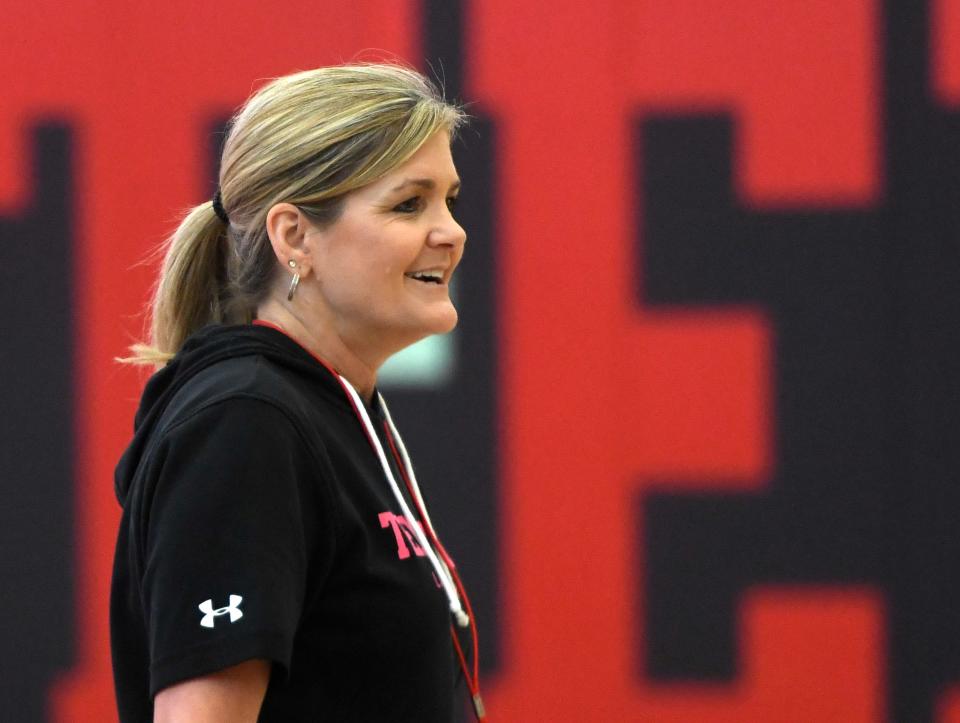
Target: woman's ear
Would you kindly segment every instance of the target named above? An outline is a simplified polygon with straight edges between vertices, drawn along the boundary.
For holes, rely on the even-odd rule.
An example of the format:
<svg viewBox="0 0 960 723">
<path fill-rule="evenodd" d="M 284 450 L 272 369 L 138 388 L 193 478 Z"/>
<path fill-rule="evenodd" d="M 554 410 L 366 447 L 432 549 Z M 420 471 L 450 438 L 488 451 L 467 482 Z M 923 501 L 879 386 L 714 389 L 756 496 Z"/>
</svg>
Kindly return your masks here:
<svg viewBox="0 0 960 723">
<path fill-rule="evenodd" d="M 309 244 L 304 243 L 305 237 L 311 227 L 305 216 L 295 205 L 288 203 L 279 203 L 270 208 L 266 217 L 266 229 L 274 252 L 280 264 L 287 269 L 294 269 L 304 279 L 310 272 L 311 260 Z M 295 266 L 290 264 L 291 261 L 295 262 Z"/>
</svg>

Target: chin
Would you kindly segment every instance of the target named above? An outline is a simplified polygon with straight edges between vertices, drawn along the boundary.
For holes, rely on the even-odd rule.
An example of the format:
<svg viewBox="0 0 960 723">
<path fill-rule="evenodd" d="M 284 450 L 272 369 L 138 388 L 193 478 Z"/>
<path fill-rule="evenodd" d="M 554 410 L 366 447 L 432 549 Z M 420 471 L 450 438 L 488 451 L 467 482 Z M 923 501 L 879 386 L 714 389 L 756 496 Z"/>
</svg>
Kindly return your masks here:
<svg viewBox="0 0 960 723">
<path fill-rule="evenodd" d="M 442 305 L 434 305 L 430 308 L 422 308 L 413 313 L 394 316 L 384 330 L 391 329 L 387 333 L 401 344 L 401 348 L 414 344 L 432 335 L 441 335 L 453 331 L 458 322 L 458 314 L 454 306 L 450 302 Z"/>
<path fill-rule="evenodd" d="M 440 335 L 448 333 L 454 330 L 458 322 L 458 315 L 455 309 L 451 308 L 442 314 L 435 315 L 428 319 L 424 319 L 422 324 L 419 324 L 414 332 L 415 338 L 410 342 L 411 344 L 433 335 Z"/>
<path fill-rule="evenodd" d="M 458 314 L 455 308 L 451 306 L 449 310 L 438 323 L 436 330 L 430 332 L 432 334 L 445 334 L 454 330 L 458 322 Z"/>
</svg>

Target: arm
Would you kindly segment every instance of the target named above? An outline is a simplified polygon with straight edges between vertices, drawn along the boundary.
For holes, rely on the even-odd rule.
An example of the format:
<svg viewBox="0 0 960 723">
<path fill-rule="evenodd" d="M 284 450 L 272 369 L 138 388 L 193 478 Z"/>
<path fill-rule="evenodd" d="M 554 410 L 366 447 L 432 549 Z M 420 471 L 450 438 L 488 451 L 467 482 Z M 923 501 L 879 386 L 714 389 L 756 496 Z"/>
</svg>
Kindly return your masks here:
<svg viewBox="0 0 960 723">
<path fill-rule="evenodd" d="M 194 723 L 253 723 L 257 720 L 269 681 L 271 665 L 268 661 L 257 659 L 247 661 L 214 673 L 180 682 L 162 690 L 156 695 L 154 703 L 154 723 L 178 723 L 185 720 Z"/>
<path fill-rule="evenodd" d="M 323 562 L 334 547 L 325 538 L 333 532 L 317 496 L 321 494 L 314 457 L 283 410 L 257 399 L 237 398 L 214 403 L 171 427 L 157 446 L 149 469 L 152 493 L 144 530 L 140 595 L 150 655 L 150 693 L 158 703 L 162 692 L 186 681 L 202 681 L 207 684 L 236 682 L 218 680 L 215 674 L 245 661 L 266 660 L 288 673 L 304 598 L 308 560 Z M 265 671 L 260 682 L 259 706 L 268 677 Z M 316 542 L 318 533 L 325 537 L 318 549 Z"/>
</svg>

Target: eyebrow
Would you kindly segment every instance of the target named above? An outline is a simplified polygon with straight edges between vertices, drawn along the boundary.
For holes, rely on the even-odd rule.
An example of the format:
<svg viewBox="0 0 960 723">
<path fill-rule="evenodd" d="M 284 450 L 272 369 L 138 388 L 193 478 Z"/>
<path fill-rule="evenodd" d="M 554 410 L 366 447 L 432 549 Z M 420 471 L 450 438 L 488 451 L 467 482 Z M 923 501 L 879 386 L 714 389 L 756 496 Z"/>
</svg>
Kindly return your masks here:
<svg viewBox="0 0 960 723">
<path fill-rule="evenodd" d="M 391 192 L 396 192 L 410 185 L 418 186 L 428 190 L 433 190 L 436 186 L 436 182 L 430 178 L 409 178 L 404 180 L 401 184 L 391 189 Z M 461 182 L 458 178 L 451 186 L 451 190 L 457 190 L 461 187 Z"/>
</svg>

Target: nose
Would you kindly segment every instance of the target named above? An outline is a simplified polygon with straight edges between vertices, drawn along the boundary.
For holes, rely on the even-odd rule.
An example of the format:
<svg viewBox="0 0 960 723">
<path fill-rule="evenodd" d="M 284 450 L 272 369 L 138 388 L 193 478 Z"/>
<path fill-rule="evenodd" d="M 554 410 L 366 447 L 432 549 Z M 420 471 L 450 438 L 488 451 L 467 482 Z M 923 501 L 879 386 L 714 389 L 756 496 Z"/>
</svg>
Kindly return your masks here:
<svg viewBox="0 0 960 723">
<path fill-rule="evenodd" d="M 457 247 L 461 246 L 465 243 L 467 234 L 463 228 L 455 219 L 448 210 L 443 217 L 431 231 L 428 235 L 427 242 L 429 246 L 446 246 Z"/>
</svg>

